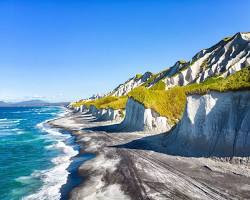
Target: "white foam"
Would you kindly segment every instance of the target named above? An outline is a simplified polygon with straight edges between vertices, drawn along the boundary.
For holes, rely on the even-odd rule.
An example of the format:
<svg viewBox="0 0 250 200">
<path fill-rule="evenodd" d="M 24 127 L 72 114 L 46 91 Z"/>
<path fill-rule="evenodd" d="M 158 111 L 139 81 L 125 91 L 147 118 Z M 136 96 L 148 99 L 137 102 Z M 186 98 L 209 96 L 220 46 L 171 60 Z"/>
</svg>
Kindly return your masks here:
<svg viewBox="0 0 250 200">
<path fill-rule="evenodd" d="M 74 150 L 73 147 L 66 145 L 65 141 L 70 135 L 63 134 L 57 129 L 51 128 L 45 125 L 48 120 L 44 122 L 37 125 L 42 131 L 47 132 L 49 136 L 56 140 L 56 143 L 45 147 L 48 149 L 57 149 L 63 153 L 52 159 L 54 165 L 51 169 L 33 172 L 31 175 L 32 178 L 39 178 L 43 182 L 43 186 L 35 193 L 23 198 L 26 200 L 30 200 L 34 199 L 39 200 L 59 200 L 61 195 L 60 190 L 61 186 L 65 184 L 67 180 L 69 172 L 67 170 L 71 162 L 71 158 L 77 155 L 78 151 Z M 25 177 L 24 179 L 20 178 L 22 179 L 18 181 L 25 181 Z M 60 113 L 60 116 L 67 113 L 63 112 L 65 113 Z"/>
<path fill-rule="evenodd" d="M 23 176 L 16 178 L 15 181 L 25 184 L 29 184 L 34 182 L 34 181 L 31 176 Z"/>
<path fill-rule="evenodd" d="M 7 132 L 11 134 L 9 135 L 13 135 L 13 131 L 14 133 L 19 135 L 20 134 L 24 134 L 25 132 L 25 131 L 19 128 L 7 128 L 5 129 L 1 129 L 0 132 L 2 133 L 3 132 Z"/>
<path fill-rule="evenodd" d="M 10 131 L 14 131 L 14 128 L 17 127 L 15 126 L 19 124 L 22 119 L 7 119 L 0 121 L 0 128 L 1 130 L 5 129 L 9 129 L 8 132 Z"/>
<path fill-rule="evenodd" d="M 3 119 L 5 120 L 1 120 L 0 123 L 1 124 L 13 124 L 18 123 L 23 120 L 21 119 Z"/>
<path fill-rule="evenodd" d="M 37 124 L 37 128 L 38 128 L 44 132 L 45 132 L 50 135 L 48 136 L 53 139 L 59 140 L 60 139 L 66 139 L 72 136 L 64 134 L 63 134 L 59 131 L 60 130 L 56 128 L 52 128 L 46 125 L 47 122 L 51 120 L 47 120 L 41 123 Z"/>
</svg>

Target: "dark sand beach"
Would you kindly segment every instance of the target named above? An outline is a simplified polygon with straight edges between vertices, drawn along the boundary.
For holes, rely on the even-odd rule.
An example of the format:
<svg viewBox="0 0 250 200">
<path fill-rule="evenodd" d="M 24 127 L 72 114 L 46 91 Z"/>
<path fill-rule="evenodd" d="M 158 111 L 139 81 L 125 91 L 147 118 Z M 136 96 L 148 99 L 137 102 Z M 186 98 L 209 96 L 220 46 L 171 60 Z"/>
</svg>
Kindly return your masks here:
<svg viewBox="0 0 250 200">
<path fill-rule="evenodd" d="M 51 121 L 49 124 L 72 132 L 76 137 L 76 141 L 80 146 L 80 154 L 84 154 L 88 153 L 95 154 L 95 157 L 82 163 L 78 169 L 78 175 L 82 176 L 82 182 L 75 186 L 68 195 L 70 199 L 85 199 L 89 200 L 100 199 L 114 200 L 121 199 L 132 199 L 137 200 L 148 199 L 152 200 L 169 199 L 250 199 L 250 170 L 247 157 L 239 165 L 237 160 L 228 162 L 227 159 L 196 157 L 187 157 L 168 155 L 164 150 L 164 146 L 160 143 L 165 139 L 166 134 L 151 135 L 141 132 L 121 132 L 109 131 L 108 127 L 112 122 L 97 122 L 94 117 L 86 113 L 73 113 L 73 112 L 61 118 Z"/>
</svg>

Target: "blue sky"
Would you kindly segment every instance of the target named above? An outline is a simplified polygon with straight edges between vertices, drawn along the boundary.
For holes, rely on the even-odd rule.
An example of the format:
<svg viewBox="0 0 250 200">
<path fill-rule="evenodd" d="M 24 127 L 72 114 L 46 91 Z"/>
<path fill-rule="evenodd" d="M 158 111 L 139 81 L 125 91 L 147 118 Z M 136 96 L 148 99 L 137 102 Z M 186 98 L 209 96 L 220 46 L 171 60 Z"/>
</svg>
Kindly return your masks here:
<svg viewBox="0 0 250 200">
<path fill-rule="evenodd" d="M 0 0 L 0 100 L 19 100 L 35 98 L 40 98 L 52 101 L 72 100 L 87 97 L 95 93 L 104 93 L 112 89 L 122 82 L 138 73 L 148 71 L 157 72 L 172 65 L 179 59 L 184 59 L 188 60 L 201 49 L 210 47 L 224 37 L 240 31 L 250 31 L 250 0 L 220 0 L 216 1 L 208 0 L 174 0 L 170 1 L 164 0 L 70 0 L 35 0 L 31 1 L 21 0 Z"/>
</svg>

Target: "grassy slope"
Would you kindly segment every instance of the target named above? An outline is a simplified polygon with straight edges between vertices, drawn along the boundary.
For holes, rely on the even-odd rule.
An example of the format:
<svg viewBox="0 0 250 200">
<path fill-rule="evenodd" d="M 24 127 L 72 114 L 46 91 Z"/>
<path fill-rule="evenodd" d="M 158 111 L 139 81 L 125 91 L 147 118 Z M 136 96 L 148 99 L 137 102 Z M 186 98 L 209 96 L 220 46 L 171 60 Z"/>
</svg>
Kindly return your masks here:
<svg viewBox="0 0 250 200">
<path fill-rule="evenodd" d="M 81 101 L 77 102 L 72 106 L 77 107 L 84 105 L 87 107 L 91 107 L 89 106 L 93 105 L 97 108 L 100 109 L 104 108 L 103 109 L 113 108 L 111 109 L 125 109 L 125 105 L 126 105 L 127 98 L 126 96 L 118 97 L 111 96 L 107 96 L 96 100 L 88 101 Z"/>
<path fill-rule="evenodd" d="M 145 105 L 145 107 L 153 109 L 161 115 L 166 117 L 173 123 L 177 122 L 181 118 L 186 102 L 186 95 L 191 94 L 204 94 L 210 91 L 216 91 L 223 92 L 227 91 L 246 90 L 250 90 L 250 66 L 240 71 L 226 78 L 227 79 L 221 78 L 210 78 L 206 81 L 200 84 L 192 84 L 182 87 L 175 87 L 165 91 L 163 90 L 152 90 L 142 87 L 137 88 L 130 92 L 128 96 Z"/>
<path fill-rule="evenodd" d="M 179 114 L 183 111 L 185 104 L 182 104 L 184 103 L 186 98 L 184 90 L 180 87 L 173 88 L 169 90 L 165 91 L 166 90 L 151 90 L 144 87 L 140 87 L 136 88 L 128 94 L 128 96 L 141 103 L 145 106 L 145 107 L 150 108 L 158 112 L 161 116 L 165 116 L 173 123 L 175 123 L 179 118 Z"/>
<path fill-rule="evenodd" d="M 142 76 L 142 74 L 136 74 L 135 78 L 136 76 L 136 79 L 140 79 Z"/>
<path fill-rule="evenodd" d="M 200 94 L 204 94 L 211 90 L 212 91 L 224 92 L 227 91 L 247 90 L 249 90 L 250 88 L 250 67 L 245 67 L 245 68 L 226 78 L 216 77 L 209 78 L 204 82 L 200 84 L 195 83 L 184 87 L 184 90 L 185 88 L 187 94 L 194 94 L 192 93 Z"/>
<path fill-rule="evenodd" d="M 166 84 L 161 80 L 160 81 L 159 80 L 156 84 L 149 89 L 153 90 L 165 90 L 166 88 Z"/>
<path fill-rule="evenodd" d="M 103 109 L 111 108 L 116 110 L 117 109 L 125 109 L 126 104 L 128 97 L 126 96 L 122 96 L 120 97 L 115 100 L 111 102 L 107 103 L 101 105 L 100 108 L 105 108 Z"/>
</svg>

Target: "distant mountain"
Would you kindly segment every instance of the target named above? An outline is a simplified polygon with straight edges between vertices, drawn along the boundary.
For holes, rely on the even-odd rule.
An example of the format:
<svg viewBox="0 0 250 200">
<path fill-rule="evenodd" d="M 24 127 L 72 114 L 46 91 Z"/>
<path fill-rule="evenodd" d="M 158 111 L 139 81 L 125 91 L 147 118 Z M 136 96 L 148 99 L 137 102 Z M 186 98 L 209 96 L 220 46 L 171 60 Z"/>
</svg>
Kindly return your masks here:
<svg viewBox="0 0 250 200">
<path fill-rule="evenodd" d="M 5 107 L 5 106 L 9 104 L 3 101 L 0 101 L 0 107 Z"/>
<path fill-rule="evenodd" d="M 49 103 L 41 100 L 28 100 L 30 101 L 26 101 L 15 103 L 15 106 L 22 106 L 20 107 L 24 106 L 26 107 L 29 106 L 27 107 L 34 106 L 44 106 L 48 104 Z"/>
<path fill-rule="evenodd" d="M 25 101 L 13 103 L 3 102 L 5 101 L 0 101 L 0 107 L 32 107 L 49 106 L 65 106 L 69 104 L 69 102 L 65 102 L 51 103 L 45 101 L 39 100 L 28 100 L 30 101 Z"/>
</svg>

